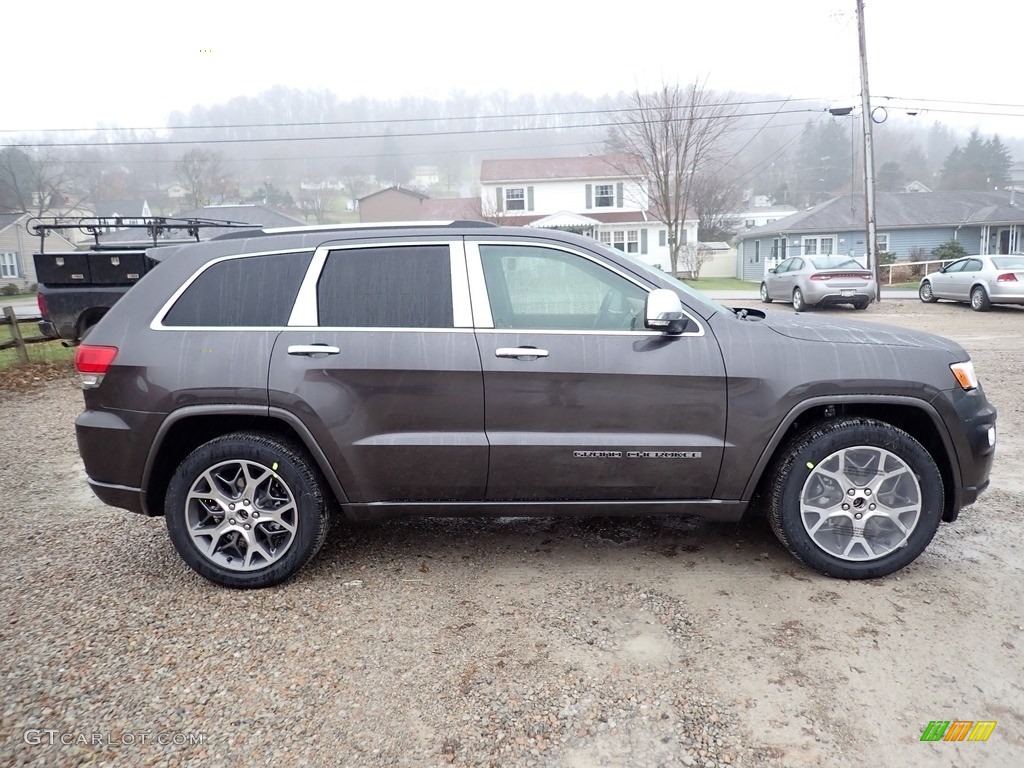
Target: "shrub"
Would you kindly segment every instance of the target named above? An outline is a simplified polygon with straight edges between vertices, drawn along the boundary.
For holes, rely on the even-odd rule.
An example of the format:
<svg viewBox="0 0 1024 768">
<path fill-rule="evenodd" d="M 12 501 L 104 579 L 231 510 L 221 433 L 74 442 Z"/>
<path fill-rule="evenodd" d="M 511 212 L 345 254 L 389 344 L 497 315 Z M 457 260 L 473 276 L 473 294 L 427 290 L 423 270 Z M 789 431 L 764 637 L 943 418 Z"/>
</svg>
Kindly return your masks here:
<svg viewBox="0 0 1024 768">
<path fill-rule="evenodd" d="M 938 259 L 945 260 L 953 260 L 961 258 L 968 254 L 960 241 L 951 239 L 932 250 L 932 256 Z"/>
<path fill-rule="evenodd" d="M 0 295 L 9 296 L 16 295 L 20 293 L 20 287 L 13 283 L 10 283 L 0 289 Z"/>
</svg>

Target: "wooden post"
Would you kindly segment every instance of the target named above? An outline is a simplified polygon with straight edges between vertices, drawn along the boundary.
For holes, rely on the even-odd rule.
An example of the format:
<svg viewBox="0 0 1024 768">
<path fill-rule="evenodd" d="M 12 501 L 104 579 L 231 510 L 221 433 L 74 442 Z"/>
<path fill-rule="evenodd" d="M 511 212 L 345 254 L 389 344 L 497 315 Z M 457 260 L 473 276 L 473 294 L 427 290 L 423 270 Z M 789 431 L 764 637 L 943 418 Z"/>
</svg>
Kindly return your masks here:
<svg viewBox="0 0 1024 768">
<path fill-rule="evenodd" d="M 8 306 L 3 308 L 3 312 L 7 323 L 9 323 L 11 330 L 11 336 L 15 343 L 18 359 L 22 363 L 29 363 L 29 358 L 27 352 L 27 347 L 24 342 L 13 307 Z"/>
</svg>

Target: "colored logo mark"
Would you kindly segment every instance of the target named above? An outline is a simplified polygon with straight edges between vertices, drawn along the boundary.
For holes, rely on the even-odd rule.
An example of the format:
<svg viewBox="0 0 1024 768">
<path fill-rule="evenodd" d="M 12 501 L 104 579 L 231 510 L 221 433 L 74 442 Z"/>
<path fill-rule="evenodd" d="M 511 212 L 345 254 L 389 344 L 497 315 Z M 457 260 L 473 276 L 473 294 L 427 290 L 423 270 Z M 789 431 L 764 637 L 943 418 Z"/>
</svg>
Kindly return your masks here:
<svg viewBox="0 0 1024 768">
<path fill-rule="evenodd" d="M 997 721 L 930 721 L 921 736 L 920 741 L 934 742 L 939 741 L 987 741 L 997 725 Z"/>
</svg>

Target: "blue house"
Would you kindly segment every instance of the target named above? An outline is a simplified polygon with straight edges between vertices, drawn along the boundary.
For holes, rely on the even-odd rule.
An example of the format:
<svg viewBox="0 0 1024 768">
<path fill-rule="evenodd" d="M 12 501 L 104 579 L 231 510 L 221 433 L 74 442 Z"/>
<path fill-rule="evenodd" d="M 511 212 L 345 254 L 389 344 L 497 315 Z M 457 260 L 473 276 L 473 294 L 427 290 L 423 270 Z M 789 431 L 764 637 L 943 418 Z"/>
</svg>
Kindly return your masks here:
<svg viewBox="0 0 1024 768">
<path fill-rule="evenodd" d="M 969 191 L 878 193 L 876 197 L 876 225 L 879 251 L 894 253 L 897 259 L 907 261 L 930 256 L 933 249 L 950 240 L 960 240 L 968 254 L 1024 252 L 1024 192 L 1017 201 L 1014 191 L 977 192 Z M 863 194 L 839 196 L 807 210 L 737 235 L 737 278 L 759 282 L 767 270 L 790 256 L 841 254 L 863 259 L 866 253 L 865 204 Z"/>
</svg>

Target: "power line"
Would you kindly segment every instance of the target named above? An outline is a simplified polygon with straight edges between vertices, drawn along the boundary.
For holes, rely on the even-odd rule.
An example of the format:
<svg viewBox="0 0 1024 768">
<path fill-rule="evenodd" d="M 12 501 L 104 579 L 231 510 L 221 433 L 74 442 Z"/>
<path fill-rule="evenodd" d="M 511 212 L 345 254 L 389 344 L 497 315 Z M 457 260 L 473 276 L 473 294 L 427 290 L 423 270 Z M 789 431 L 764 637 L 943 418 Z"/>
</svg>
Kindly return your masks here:
<svg viewBox="0 0 1024 768">
<path fill-rule="evenodd" d="M 586 115 L 618 114 L 632 112 L 635 107 L 614 108 L 489 115 L 433 117 L 383 118 L 359 120 L 228 124 L 185 126 L 111 127 L 81 128 L 15 129 L 0 129 L 0 133 L 37 133 L 127 131 L 199 130 L 252 128 L 277 128 L 370 125 L 480 120 L 519 119 L 549 117 L 568 117 Z M 762 99 L 725 102 L 720 106 L 745 106 L 792 102 L 824 102 L 824 98 L 802 98 Z"/>
</svg>

